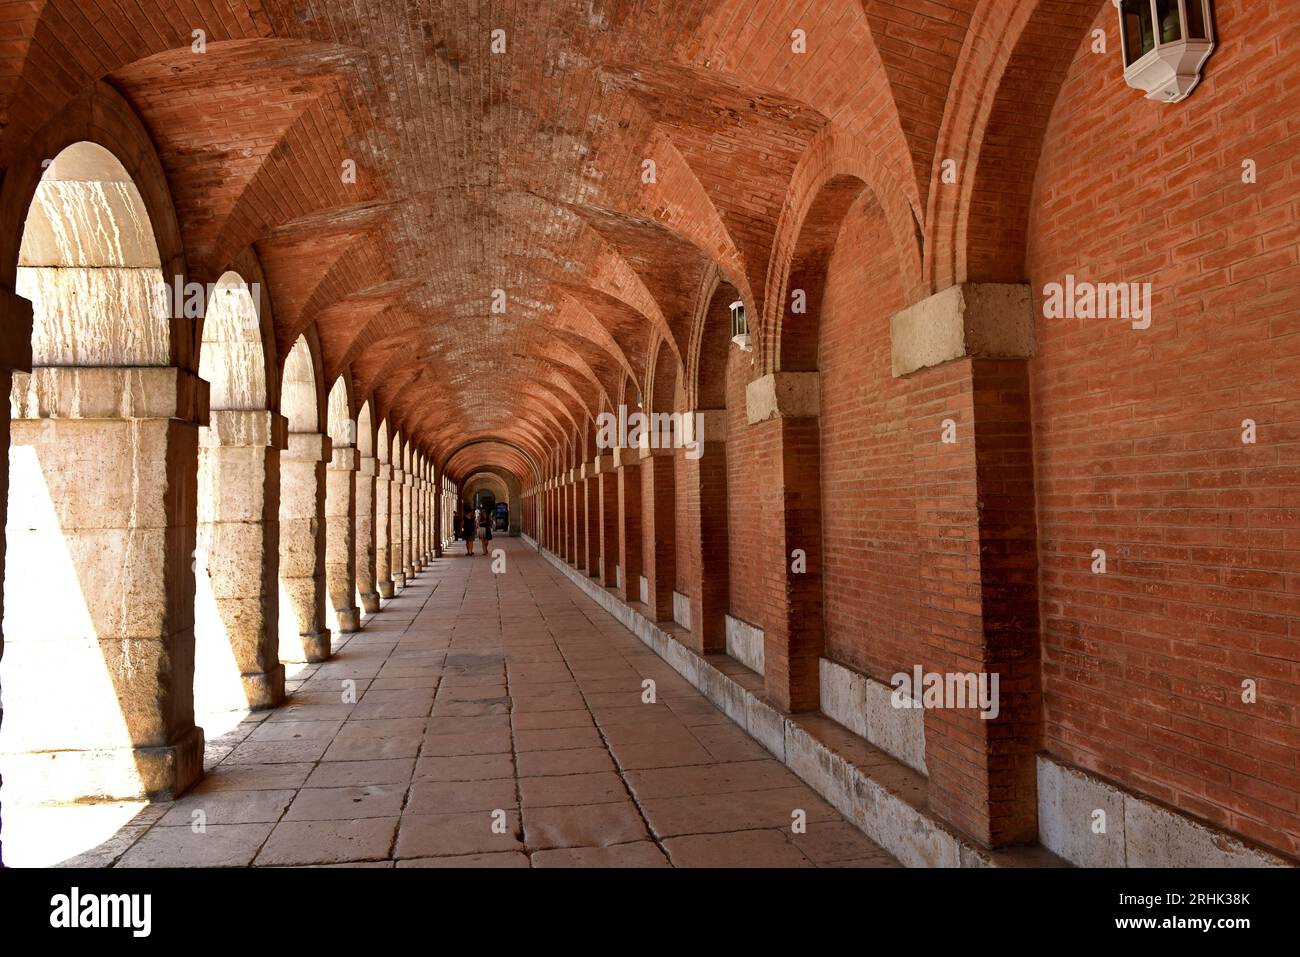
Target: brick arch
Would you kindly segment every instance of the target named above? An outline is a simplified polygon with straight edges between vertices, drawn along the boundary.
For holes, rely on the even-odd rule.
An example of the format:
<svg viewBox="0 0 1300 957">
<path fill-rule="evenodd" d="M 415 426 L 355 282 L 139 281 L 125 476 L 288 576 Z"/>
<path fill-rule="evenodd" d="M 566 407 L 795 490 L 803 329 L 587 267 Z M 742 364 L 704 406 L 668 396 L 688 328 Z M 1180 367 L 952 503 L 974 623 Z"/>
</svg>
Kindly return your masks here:
<svg viewBox="0 0 1300 957">
<path fill-rule="evenodd" d="M 685 375 L 682 384 L 685 409 L 723 409 L 726 403 L 726 368 L 731 341 L 730 324 L 730 304 L 737 301 L 745 301 L 741 290 L 724 276 L 720 270 L 715 269 L 704 277 L 698 289 Z"/>
<path fill-rule="evenodd" d="M 199 370 L 199 376 L 209 383 L 209 404 L 211 409 L 266 409 L 269 401 L 268 364 L 258 304 L 252 295 L 253 289 L 240 274 L 232 270 L 220 276 L 208 299 L 208 306 L 202 321 L 202 337 Z"/>
<path fill-rule="evenodd" d="M 657 347 L 651 351 L 652 362 L 644 398 L 647 412 L 671 412 L 675 410 L 679 385 L 682 378 L 681 365 L 675 353 L 666 342 L 660 341 Z"/>
<path fill-rule="evenodd" d="M 79 141 L 93 143 L 111 153 L 135 186 L 147 215 L 162 275 L 169 282 L 178 276 L 184 284 L 188 272 L 180 230 L 167 179 L 147 131 L 128 103 L 110 87 L 100 82 L 76 97 L 56 116 L 35 132 L 7 169 L 0 190 L 0 289 L 14 290 L 26 215 L 45 169 L 44 160 L 51 160 Z M 194 321 L 172 318 L 170 340 L 171 364 L 197 372 L 197 334 Z"/>
<path fill-rule="evenodd" d="M 514 458 L 511 464 L 515 467 L 522 480 L 530 474 L 534 481 L 540 481 L 547 471 L 536 454 L 510 439 L 490 436 L 466 439 L 441 457 L 438 469 L 438 473 L 454 476 L 458 474 L 467 474 L 467 469 L 474 467 L 474 463 L 471 459 L 472 455 L 483 456 L 483 450 L 478 446 L 487 446 L 497 454 L 503 449 L 508 450 Z"/>
<path fill-rule="evenodd" d="M 327 396 L 318 344 L 311 329 L 298 339 L 285 357 L 281 370 L 281 391 L 277 405 L 281 413 L 288 418 L 290 431 L 299 432 L 323 431 L 327 419 Z"/>
<path fill-rule="evenodd" d="M 1072 56 L 1107 0 L 986 0 L 976 11 L 957 66 L 934 157 L 928 202 L 924 277 L 927 293 L 968 281 L 1020 282 L 1024 279 L 1025 244 L 1031 193 L 1047 124 Z M 957 184 L 941 183 L 941 167 L 945 158 L 957 161 Z"/>
<path fill-rule="evenodd" d="M 839 228 L 850 206 L 865 193 L 882 208 L 904 287 L 918 292 L 922 287 L 920 252 L 913 213 L 889 172 L 859 140 L 829 127 L 809 146 L 795 172 L 779 224 L 773 256 L 765 283 L 765 305 L 757 323 L 750 323 L 759 375 L 788 367 L 781 353 L 785 344 L 784 325 L 789 316 L 791 288 L 805 288 L 809 309 L 801 318 L 816 317 L 814 301 L 820 301 L 826 262 L 833 251 Z M 807 365 L 807 357 L 800 355 L 796 360 L 800 366 Z M 792 278 L 809 283 L 803 287 L 791 282 Z M 815 336 L 801 335 L 800 340 L 815 340 Z"/>
</svg>

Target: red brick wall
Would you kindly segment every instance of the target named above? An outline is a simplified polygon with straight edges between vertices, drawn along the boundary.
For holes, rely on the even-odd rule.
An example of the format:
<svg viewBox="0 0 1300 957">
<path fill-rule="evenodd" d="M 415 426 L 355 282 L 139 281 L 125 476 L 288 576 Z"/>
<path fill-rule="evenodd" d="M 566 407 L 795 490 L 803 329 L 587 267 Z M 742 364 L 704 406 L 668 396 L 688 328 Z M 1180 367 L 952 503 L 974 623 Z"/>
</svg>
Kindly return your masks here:
<svg viewBox="0 0 1300 957">
<path fill-rule="evenodd" d="M 889 316 L 905 306 L 892 248 L 882 219 L 868 201 L 860 201 L 848 214 L 829 267 L 820 329 L 822 522 L 825 556 L 824 574 L 826 655 L 882 680 L 921 661 L 917 633 L 919 621 L 915 500 L 909 401 L 914 385 L 891 375 Z"/>
<path fill-rule="evenodd" d="M 763 602 L 762 586 L 755 573 L 754 562 L 761 549 L 758 482 L 760 471 L 754 437 L 748 428 L 746 414 L 746 387 L 753 374 L 751 354 L 730 346 L 727 363 L 727 380 L 728 442 L 727 446 L 729 557 L 730 595 L 729 614 L 762 628 Z"/>
<path fill-rule="evenodd" d="M 690 585 L 693 573 L 692 569 L 694 560 L 690 534 L 691 530 L 688 515 L 688 497 L 685 493 L 688 477 L 687 464 L 682 451 L 675 454 L 674 477 L 676 493 L 675 502 L 675 545 L 676 553 L 674 589 L 680 594 L 690 595 L 693 590 Z"/>
<path fill-rule="evenodd" d="M 1216 3 L 1220 44 L 1197 91 L 1182 105 L 1158 105 L 1123 85 L 1116 61 L 1104 67 L 1084 46 L 1070 70 L 1046 134 L 1032 208 L 1027 267 L 1035 292 L 1069 272 L 1090 282 L 1151 281 L 1155 300 L 1151 328 L 1140 332 L 1122 320 L 1037 320 L 1038 352 L 1031 366 L 1039 520 L 1046 750 L 1183 811 L 1290 853 L 1300 852 L 1300 300 L 1296 215 L 1300 208 L 1300 61 L 1280 54 L 1297 36 L 1294 17 L 1282 16 L 1282 4 Z M 1108 4 L 1097 17 L 1116 49 L 1115 16 Z M 1241 422 L 1248 417 L 1258 422 L 1258 444 L 1241 443 Z M 1092 549 L 1107 550 L 1108 574 L 1090 573 Z M 1242 704 L 1241 682 L 1258 681 L 1259 703 Z M 1258 162 L 1258 184 L 1241 183 L 1244 159 Z"/>
</svg>

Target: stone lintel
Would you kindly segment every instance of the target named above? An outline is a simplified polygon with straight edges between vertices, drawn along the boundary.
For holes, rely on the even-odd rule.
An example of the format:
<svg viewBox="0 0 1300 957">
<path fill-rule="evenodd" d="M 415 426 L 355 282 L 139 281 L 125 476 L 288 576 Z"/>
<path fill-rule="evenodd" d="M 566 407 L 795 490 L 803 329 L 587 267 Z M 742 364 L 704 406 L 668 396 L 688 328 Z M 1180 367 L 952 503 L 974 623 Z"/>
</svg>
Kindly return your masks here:
<svg viewBox="0 0 1300 957">
<path fill-rule="evenodd" d="M 1034 339 L 1031 293 L 1027 284 L 968 283 L 950 287 L 896 313 L 890 320 L 892 374 L 898 378 L 960 358 L 1025 358 L 1033 355 Z"/>
<path fill-rule="evenodd" d="M 209 384 L 192 372 L 174 367 L 37 367 L 30 375 L 21 372 L 15 379 L 16 406 L 13 418 L 106 419 L 134 419 L 167 418 L 207 425 L 209 410 Z"/>
<path fill-rule="evenodd" d="M 592 474 L 595 475 L 612 472 L 615 467 L 615 463 L 613 453 L 609 454 L 597 456 L 593 459 L 592 466 Z"/>
<path fill-rule="evenodd" d="M 818 416 L 819 406 L 819 380 L 817 372 L 778 372 L 766 375 L 748 384 L 746 392 L 747 422 L 753 424 L 777 418 L 814 418 Z"/>
</svg>

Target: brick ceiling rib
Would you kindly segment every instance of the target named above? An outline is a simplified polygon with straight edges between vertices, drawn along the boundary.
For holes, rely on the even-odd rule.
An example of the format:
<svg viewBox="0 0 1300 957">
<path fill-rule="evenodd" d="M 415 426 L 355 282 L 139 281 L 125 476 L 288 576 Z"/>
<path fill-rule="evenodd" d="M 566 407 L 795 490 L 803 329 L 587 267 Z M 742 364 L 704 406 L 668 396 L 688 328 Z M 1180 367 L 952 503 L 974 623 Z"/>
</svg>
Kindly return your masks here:
<svg viewBox="0 0 1300 957">
<path fill-rule="evenodd" d="M 508 0 L 408 0 L 402 4 L 347 0 L 188 0 L 184 2 L 64 0 L 17 4 L 0 2 L 14 28 L 0 42 L 0 155 L 9 155 L 66 102 L 103 78 L 136 109 L 157 146 L 181 223 L 188 268 L 201 281 L 254 250 L 269 289 L 280 350 L 315 324 L 326 376 L 348 375 L 356 403 L 369 399 L 437 458 L 469 436 L 517 442 L 539 456 L 547 443 L 562 443 L 625 392 L 624 381 L 645 384 L 652 350 L 662 340 L 678 364 L 689 354 L 697 288 L 716 269 L 758 311 L 791 177 L 811 143 L 830 124 L 863 134 L 913 206 L 918 206 L 914 167 L 928 170 L 957 39 L 976 0 L 936 0 L 915 16 L 884 0 L 673 0 Z M 807 54 L 791 52 L 790 32 L 807 32 Z M 492 53 L 492 30 L 505 30 L 506 52 Z M 199 29 L 207 45 L 201 54 L 190 47 Z"/>
</svg>

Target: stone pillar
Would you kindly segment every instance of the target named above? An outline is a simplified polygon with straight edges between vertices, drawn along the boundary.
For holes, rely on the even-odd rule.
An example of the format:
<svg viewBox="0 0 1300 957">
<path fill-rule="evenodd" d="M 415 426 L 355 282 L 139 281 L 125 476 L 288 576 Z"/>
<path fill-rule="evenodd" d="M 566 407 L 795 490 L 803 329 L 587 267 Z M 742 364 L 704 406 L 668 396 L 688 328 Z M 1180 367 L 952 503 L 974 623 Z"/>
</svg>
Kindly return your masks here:
<svg viewBox="0 0 1300 957">
<path fill-rule="evenodd" d="M 725 409 L 686 413 L 696 447 L 677 450 L 683 462 L 685 530 L 689 558 L 686 575 L 690 606 L 690 644 L 699 653 L 725 652 L 726 648 L 725 622 L 729 600 L 729 559 L 727 461 L 727 414 Z M 700 434 L 695 434 L 697 414 L 701 422 Z"/>
<path fill-rule="evenodd" d="M 420 480 L 419 465 L 412 454 L 411 471 L 407 472 L 406 533 L 406 549 L 407 579 L 413 579 L 423 566 L 420 562 Z"/>
<path fill-rule="evenodd" d="M 640 583 L 643 569 L 642 558 L 642 523 L 641 470 L 637 449 L 615 448 L 614 453 L 617 478 L 619 517 L 618 552 L 622 583 L 619 594 L 629 603 L 641 601 Z"/>
<path fill-rule="evenodd" d="M 404 546 L 404 521 L 405 475 L 398 466 L 394 465 L 391 472 L 389 502 L 390 573 L 395 591 L 405 587 L 407 577 Z"/>
<path fill-rule="evenodd" d="M 174 368 L 45 368 L 14 375 L 10 429 L 6 577 L 4 722 L 0 741 L 11 780 L 35 782 L 37 790 L 24 798 L 53 801 L 141 798 L 172 799 L 202 777 L 204 740 L 193 714 L 194 618 L 198 433 L 207 416 L 207 384 L 190 372 Z"/>
<path fill-rule="evenodd" d="M 435 522 L 433 538 L 433 552 L 435 557 L 439 558 L 443 557 L 446 538 L 450 529 L 455 526 L 448 523 L 447 493 L 443 485 L 443 477 L 435 473 L 432 494 L 435 504 Z"/>
<path fill-rule="evenodd" d="M 287 419 L 269 411 L 212 411 L 208 427 L 200 429 L 197 510 L 195 641 L 195 704 L 200 712 L 274 708 L 285 699 L 284 668 L 279 659 L 279 540 L 280 454 L 288 442 Z"/>
<path fill-rule="evenodd" d="M 352 445 L 333 448 L 327 472 L 326 507 L 326 568 L 327 590 L 338 631 L 347 633 L 360 629 L 360 611 L 356 605 L 356 478 L 360 459 L 358 450 Z"/>
<path fill-rule="evenodd" d="M 377 589 L 376 518 L 376 477 L 378 470 L 378 460 L 371 456 L 360 456 L 355 482 L 355 505 L 356 519 L 355 542 L 356 587 L 357 597 L 363 611 L 371 615 L 379 610 L 379 594 Z"/>
<path fill-rule="evenodd" d="M 924 718 L 930 806 L 948 822 L 988 846 L 1033 842 L 1037 835 L 1036 756 L 1041 742 L 1041 702 L 1038 619 L 1036 517 L 1028 369 L 1033 323 L 1030 290 L 1024 285 L 969 284 L 949 288 L 895 315 L 891 321 L 893 374 L 918 379 L 912 410 L 913 453 L 918 481 L 916 507 L 922 606 L 924 673 L 998 675 L 998 715 L 984 719 L 977 708 L 926 708 Z"/>
<path fill-rule="evenodd" d="M 676 581 L 676 484 L 674 448 L 640 448 L 642 489 L 642 562 L 647 584 L 646 602 L 653 620 L 671 620 L 673 616 L 673 593 Z"/>
<path fill-rule="evenodd" d="M 375 483 L 375 526 L 376 588 L 380 598 L 392 598 L 395 593 L 395 583 L 393 579 L 391 561 L 392 557 L 391 528 L 392 466 L 388 463 L 378 462 Z"/>
<path fill-rule="evenodd" d="M 325 496 L 326 464 L 331 460 L 331 444 L 328 435 L 314 433 L 289 433 L 287 448 L 281 457 L 280 538 L 280 562 L 279 577 L 282 598 L 280 612 L 280 660 L 315 662 L 327 660 L 331 654 L 331 634 L 325 623 L 327 595 L 325 571 L 326 551 Z"/>
<path fill-rule="evenodd" d="M 770 374 L 750 383 L 747 389 L 748 422 L 756 441 L 760 493 L 761 551 L 757 573 L 765 586 L 764 630 L 765 688 L 768 697 L 782 710 L 796 712 L 816 710 L 819 706 L 819 670 L 824 638 L 821 593 L 822 569 L 819 463 L 818 380 L 816 372 Z"/>
</svg>

